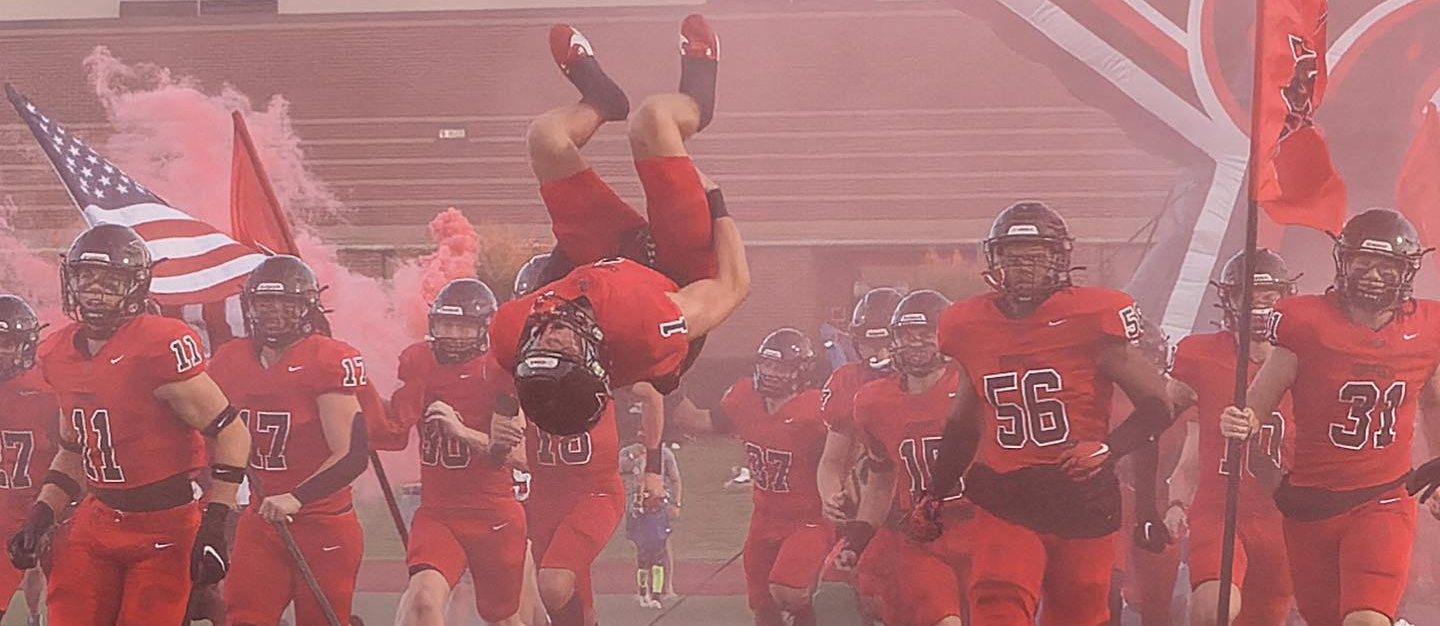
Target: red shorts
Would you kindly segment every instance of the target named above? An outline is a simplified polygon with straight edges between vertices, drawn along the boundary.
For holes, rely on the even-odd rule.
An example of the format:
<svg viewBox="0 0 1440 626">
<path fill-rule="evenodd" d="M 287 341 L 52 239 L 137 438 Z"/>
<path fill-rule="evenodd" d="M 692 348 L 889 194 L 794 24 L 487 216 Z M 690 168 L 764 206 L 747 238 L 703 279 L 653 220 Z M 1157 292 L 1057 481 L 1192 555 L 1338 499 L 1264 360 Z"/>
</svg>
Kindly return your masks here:
<svg viewBox="0 0 1440 626">
<path fill-rule="evenodd" d="M 654 239 L 656 267 L 683 285 L 693 281 L 714 276 L 716 269 L 711 222 L 706 195 L 694 165 L 688 156 L 653 158 L 635 162 L 635 166 L 645 192 L 650 229 Z M 552 223 L 552 230 L 560 247 L 572 262 L 581 265 L 617 255 L 633 231 L 646 225 L 646 220 L 590 168 L 566 178 L 544 183 L 540 190 Z"/>
<path fill-rule="evenodd" d="M 590 567 L 614 533 L 623 517 L 626 505 L 623 493 L 589 493 L 567 494 L 544 490 L 535 490 L 526 504 L 527 527 L 538 569 L 563 569 L 574 573 L 576 578 L 576 591 L 580 596 L 588 614 L 594 609 Z"/>
<path fill-rule="evenodd" d="M 421 568 L 433 569 L 443 575 L 450 586 L 454 587 L 468 568 L 475 580 L 484 582 L 474 587 L 477 612 L 486 622 L 497 622 L 515 615 L 519 611 L 526 551 L 526 523 L 524 511 L 517 501 L 499 510 L 439 510 L 422 507 L 414 514 L 406 560 L 412 574 Z"/>
<path fill-rule="evenodd" d="M 1241 612 L 1234 622 L 1238 626 L 1283 624 L 1292 602 L 1292 580 L 1282 529 L 1283 517 L 1270 505 L 1269 510 L 1258 514 L 1242 516 L 1238 523 L 1233 563 L 1233 578 L 1241 588 Z M 1192 589 L 1204 582 L 1219 581 L 1223 537 L 1224 511 L 1211 506 L 1195 507 L 1189 515 L 1189 570 Z"/>
<path fill-rule="evenodd" d="M 56 529 L 46 603 L 52 625 L 101 624 L 120 626 L 146 626 L 156 624 L 178 624 L 185 617 L 191 588 L 189 567 L 191 550 L 201 521 L 200 505 L 190 504 L 160 511 L 137 513 L 117 511 L 88 496 L 78 507 L 71 519 Z"/>
<path fill-rule="evenodd" d="M 1324 520 L 1306 522 L 1287 519 L 1283 521 L 1284 537 L 1293 578 L 1296 603 L 1308 626 L 1341 626 L 1344 615 L 1360 610 L 1378 611 L 1394 620 L 1407 584 L 1417 513 L 1416 500 L 1406 495 L 1402 487 L 1347 512 Z"/>
<path fill-rule="evenodd" d="M 1040 626 L 1099 626 L 1109 620 L 1109 594 L 1115 551 L 1115 535 L 1078 539 L 1039 533 L 1024 526 L 1003 520 L 979 508 L 972 529 L 975 549 L 970 587 L 971 623 L 975 626 L 1028 626 L 1035 623 L 1036 611 L 1043 593 L 1045 609 L 1039 620 Z"/>
<path fill-rule="evenodd" d="M 743 565 L 746 576 L 749 605 L 753 612 L 776 607 L 769 588 L 772 584 L 798 589 L 813 589 L 818 583 L 821 568 L 834 542 L 834 532 L 829 524 L 821 522 L 800 523 L 752 517 L 743 552 Z"/>
<path fill-rule="evenodd" d="M 891 529 L 883 528 L 876 533 L 857 566 L 857 593 L 874 616 L 889 626 L 930 626 L 949 616 L 961 617 L 973 549 L 971 507 L 952 504 L 945 509 L 944 532 L 937 541 L 921 544 L 911 542 Z"/>
<path fill-rule="evenodd" d="M 231 551 L 231 567 L 224 584 L 227 615 L 231 623 L 270 626 L 277 624 L 286 607 L 294 601 L 296 624 L 324 624 L 322 609 L 305 583 L 278 533 L 271 524 L 259 517 L 252 508 L 241 514 L 236 530 L 234 546 Z M 288 525 L 290 531 L 333 610 L 344 621 L 350 615 L 356 580 L 363 555 L 363 532 L 353 510 L 333 515 L 301 515 Z"/>
</svg>

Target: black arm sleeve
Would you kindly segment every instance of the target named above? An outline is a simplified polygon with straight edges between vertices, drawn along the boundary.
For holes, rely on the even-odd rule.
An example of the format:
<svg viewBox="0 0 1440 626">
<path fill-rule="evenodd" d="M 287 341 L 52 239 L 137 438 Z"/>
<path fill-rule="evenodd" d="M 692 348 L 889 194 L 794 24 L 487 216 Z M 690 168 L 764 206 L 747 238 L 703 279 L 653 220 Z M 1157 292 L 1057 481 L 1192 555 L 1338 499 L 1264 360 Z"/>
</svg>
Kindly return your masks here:
<svg viewBox="0 0 1440 626">
<path fill-rule="evenodd" d="M 1154 445 L 1155 440 L 1172 424 L 1172 416 L 1169 404 L 1165 399 L 1156 397 L 1144 397 L 1135 402 L 1135 408 L 1127 418 L 1111 432 L 1105 443 L 1110 449 L 1111 462 L 1116 461 L 1148 444 Z"/>
<path fill-rule="evenodd" d="M 942 441 L 936 464 L 932 468 L 932 483 L 930 495 L 938 497 L 948 496 L 972 462 L 978 450 L 979 440 L 979 433 L 974 422 L 953 414 L 946 422 Z"/>
<path fill-rule="evenodd" d="M 1134 452 L 1131 460 L 1132 480 L 1135 493 L 1135 509 L 1137 521 L 1152 521 L 1161 519 L 1158 509 L 1157 501 L 1159 454 L 1159 446 L 1156 441 L 1142 446 Z"/>
<path fill-rule="evenodd" d="M 300 484 L 292 491 L 292 495 L 304 505 L 332 494 L 347 486 L 368 467 L 369 449 L 363 417 L 363 413 L 356 413 L 352 427 L 350 450 L 339 461 Z"/>
</svg>

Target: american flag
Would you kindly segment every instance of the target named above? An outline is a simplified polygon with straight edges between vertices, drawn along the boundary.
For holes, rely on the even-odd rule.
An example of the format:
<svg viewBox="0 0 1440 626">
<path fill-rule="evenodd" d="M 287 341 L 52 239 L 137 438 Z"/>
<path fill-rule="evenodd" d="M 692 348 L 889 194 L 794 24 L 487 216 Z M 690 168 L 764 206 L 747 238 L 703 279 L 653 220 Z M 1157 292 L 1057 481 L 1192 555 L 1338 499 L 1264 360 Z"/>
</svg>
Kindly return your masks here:
<svg viewBox="0 0 1440 626">
<path fill-rule="evenodd" d="M 186 320 L 200 332 L 210 348 L 244 332 L 237 296 L 248 273 L 265 257 L 208 224 L 171 205 L 88 146 L 7 84 L 6 95 L 43 150 L 87 224 L 116 223 L 132 227 L 145 241 L 157 263 L 150 292 L 165 314 Z"/>
</svg>

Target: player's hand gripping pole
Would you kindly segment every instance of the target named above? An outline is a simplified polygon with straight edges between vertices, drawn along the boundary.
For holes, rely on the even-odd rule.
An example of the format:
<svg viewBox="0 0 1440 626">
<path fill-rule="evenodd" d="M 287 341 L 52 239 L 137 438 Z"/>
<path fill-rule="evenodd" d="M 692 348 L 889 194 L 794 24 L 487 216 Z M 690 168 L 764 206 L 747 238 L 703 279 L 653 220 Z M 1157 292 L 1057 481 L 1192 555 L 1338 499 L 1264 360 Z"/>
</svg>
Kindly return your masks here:
<svg viewBox="0 0 1440 626">
<path fill-rule="evenodd" d="M 330 626 L 343 626 L 334 610 L 333 606 L 324 592 L 285 522 L 274 522 L 273 524 L 282 541 L 285 545 L 302 577 L 307 587 L 315 598 L 321 609 L 326 622 Z"/>
<path fill-rule="evenodd" d="M 398 534 L 404 545 L 408 546 L 408 530 L 394 493 L 378 453 L 373 449 L 369 452 L 371 465 L 375 474 Z"/>
</svg>

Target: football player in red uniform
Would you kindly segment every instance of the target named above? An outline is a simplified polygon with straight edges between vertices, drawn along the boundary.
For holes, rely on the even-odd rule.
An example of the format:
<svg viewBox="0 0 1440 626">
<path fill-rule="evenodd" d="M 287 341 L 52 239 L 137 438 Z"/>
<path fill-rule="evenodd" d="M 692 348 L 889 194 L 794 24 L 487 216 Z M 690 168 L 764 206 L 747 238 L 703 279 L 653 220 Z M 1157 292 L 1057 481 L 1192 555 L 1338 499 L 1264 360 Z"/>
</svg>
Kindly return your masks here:
<svg viewBox="0 0 1440 626">
<path fill-rule="evenodd" d="M 853 309 L 849 330 L 853 348 L 860 360 L 844 364 L 833 372 L 821 390 L 821 416 L 828 429 L 823 453 L 817 475 L 818 488 L 825 505 L 826 516 L 835 524 L 853 517 L 857 493 L 848 480 L 861 458 L 863 447 L 853 434 L 853 401 L 855 392 L 865 384 L 890 372 L 892 339 L 889 327 L 890 318 L 902 295 L 894 288 L 882 287 L 870 290 L 862 296 Z"/>
<path fill-rule="evenodd" d="M 366 467 L 369 451 L 358 392 L 368 385 L 363 359 L 356 349 L 327 335 L 318 282 L 309 267 L 292 255 L 265 258 L 249 275 L 240 297 L 248 337 L 226 342 L 215 352 L 209 369 L 248 425 L 253 443 L 249 462 L 254 496 L 237 524 L 233 551 L 237 558 L 224 591 L 229 622 L 243 626 L 274 626 L 293 600 L 298 624 L 323 623 L 323 608 L 306 585 L 273 523 L 286 523 L 335 614 L 348 617 L 363 550 L 363 534 L 352 504 L 350 484 Z"/>
<path fill-rule="evenodd" d="M 558 241 L 546 274 L 560 278 L 499 307 L 492 328 L 497 359 L 514 373 L 520 403 L 528 420 L 555 436 L 576 436 L 595 425 L 609 401 L 611 389 L 647 381 L 667 393 L 698 354 L 697 342 L 730 315 L 748 293 L 749 279 L 742 241 L 717 189 L 698 172 L 686 151 L 685 140 L 705 127 L 713 110 L 719 40 L 700 15 L 691 15 L 681 25 L 681 92 L 649 97 L 631 117 L 625 94 L 600 68 L 586 39 L 569 26 L 557 25 L 551 31 L 551 49 L 558 66 L 581 93 L 581 101 L 545 113 L 532 122 L 527 139 L 530 159 Z M 620 198 L 582 159 L 579 150 L 603 124 L 629 116 L 631 152 L 646 192 L 648 221 Z"/>
<path fill-rule="evenodd" d="M 752 375 L 733 384 L 720 403 L 734 434 L 743 441 L 752 478 L 754 507 L 744 550 L 744 563 L 749 601 L 757 626 L 815 625 L 816 618 L 811 599 L 819 580 L 819 574 L 832 542 L 832 528 L 823 520 L 815 476 L 823 445 L 824 425 L 820 418 L 820 393 L 812 387 L 816 358 L 810 339 L 794 328 L 780 328 L 765 337 L 758 349 Z"/>
<path fill-rule="evenodd" d="M 430 308 L 428 338 L 407 348 L 400 357 L 399 376 L 402 385 L 392 398 L 392 421 L 399 430 L 420 429 L 421 504 L 414 517 L 407 554 L 411 582 L 400 604 L 398 623 L 410 626 L 443 626 L 447 596 L 468 569 L 480 584 L 474 585 L 477 612 L 486 622 L 502 626 L 517 626 L 524 623 L 519 613 L 526 552 L 526 529 L 524 509 L 516 498 L 511 461 L 523 462 L 523 426 L 508 374 L 489 357 L 488 328 L 498 301 L 488 286 L 476 279 L 457 279 L 444 286 Z"/>
<path fill-rule="evenodd" d="M 940 347 L 963 371 L 956 398 L 956 413 L 947 424 L 944 446 L 933 472 L 936 486 L 952 486 L 979 451 L 978 461 L 966 473 L 966 497 L 979 507 L 973 527 L 976 547 L 969 596 L 972 623 L 981 626 L 1034 624 L 1041 603 L 1040 625 L 1091 626 L 1107 622 L 1115 533 L 1120 527 L 1119 489 L 1112 464 L 1152 441 L 1172 423 L 1163 377 L 1133 342 L 1142 330 L 1132 298 L 1118 291 L 1069 285 L 1072 240 L 1062 216 L 1040 202 L 1020 202 L 1004 210 L 997 218 L 984 245 L 989 268 L 985 275 L 996 291 L 952 304 L 940 321 Z M 912 512 L 913 527 L 933 536 L 942 494 L 930 493 Z M 1111 396 L 1117 383 L 1136 408 L 1114 431 L 1109 430 Z M 1157 518 L 1140 521 L 1153 532 L 1164 530 Z"/>
<path fill-rule="evenodd" d="M 1218 430 L 1221 411 L 1233 401 L 1238 330 L 1242 314 L 1251 316 L 1250 359 L 1247 375 L 1251 380 L 1274 348 L 1268 341 L 1268 321 L 1278 300 L 1295 292 L 1294 280 L 1281 256 L 1263 247 L 1255 253 L 1253 273 L 1254 297 L 1250 312 L 1241 311 L 1240 293 L 1244 260 L 1240 252 L 1226 262 L 1216 286 L 1224 315 L 1222 331 L 1191 335 L 1178 343 L 1171 372 L 1170 391 L 1178 412 L 1196 406 L 1195 420 L 1187 424 L 1187 437 L 1182 457 L 1170 479 L 1170 493 L 1166 521 L 1173 535 L 1179 532 L 1182 524 L 1188 525 L 1192 624 L 1214 624 L 1219 591 L 1219 575 L 1225 508 L 1225 441 Z M 1286 623 L 1292 601 L 1289 567 L 1282 538 L 1281 517 L 1270 494 L 1273 487 L 1259 477 L 1275 475 L 1290 458 L 1287 451 L 1292 413 L 1287 396 L 1265 422 L 1261 436 L 1248 444 L 1242 462 L 1239 514 L 1235 546 L 1230 623 L 1240 626 L 1280 626 Z"/>
<path fill-rule="evenodd" d="M 873 464 L 871 478 L 862 489 L 858 519 L 841 525 L 842 561 L 860 553 L 858 585 L 873 613 L 889 626 L 959 626 L 972 546 L 968 528 L 975 507 L 963 502 L 951 502 L 943 511 L 943 532 L 926 543 L 911 542 L 889 522 L 898 519 L 927 493 L 944 494 L 947 501 L 961 497 L 957 480 L 947 490 L 932 485 L 931 471 L 953 403 L 953 391 L 959 384 L 960 371 L 940 353 L 937 332 L 941 314 L 951 302 L 936 291 L 920 290 L 907 295 L 895 308 L 890 323 L 893 345 L 893 366 L 898 375 L 869 382 L 854 395 L 854 420 L 856 435 L 864 444 Z"/>
<path fill-rule="evenodd" d="M 1296 604 L 1309 626 L 1387 626 L 1393 622 L 1407 583 L 1417 512 L 1415 493 L 1428 497 L 1440 481 L 1440 459 L 1410 471 L 1417 405 L 1440 402 L 1437 366 L 1440 362 L 1440 302 L 1411 297 L 1411 285 L 1426 252 L 1413 226 L 1399 212 L 1372 208 L 1349 219 L 1335 243 L 1336 276 L 1332 289 L 1323 295 L 1290 297 L 1279 301 L 1268 325 L 1274 347 L 1247 390 L 1247 409 L 1225 408 L 1219 429 L 1227 438 L 1244 439 L 1264 433 L 1265 424 L 1255 416 L 1272 416 L 1288 390 L 1294 402 L 1295 456 L 1274 498 L 1283 524 Z M 1426 430 L 1434 443 L 1440 443 L 1439 421 Z"/>
<path fill-rule="evenodd" d="M 54 395 L 34 368 L 42 325 L 31 307 L 20 296 L 0 295 L 0 408 L 0 429 L 3 433 L 0 452 L 0 534 L 7 538 L 20 530 L 45 478 L 42 470 L 49 467 L 56 453 L 58 407 Z M 0 568 L 0 618 L 27 572 L 5 561 Z"/>
<path fill-rule="evenodd" d="M 90 489 L 69 522 L 55 534 L 47 604 L 51 622 L 60 626 L 106 624 L 129 626 L 178 623 L 184 618 L 191 585 L 214 584 L 224 577 L 228 566 L 224 523 L 233 506 L 250 446 L 248 432 L 218 386 L 210 379 L 197 335 L 182 322 L 145 313 L 153 267 L 145 242 L 130 227 L 100 223 L 78 236 L 61 262 L 63 306 L 74 322 L 46 338 L 39 351 L 40 372 L 57 396 L 62 420 L 59 450 L 24 527 L 7 542 L 12 563 L 22 570 L 33 566 L 38 542 L 60 511 L 81 495 L 79 480 L 86 480 Z M 203 510 L 196 504 L 192 475 L 206 464 L 205 437 L 214 439 L 211 486 Z"/>
</svg>

